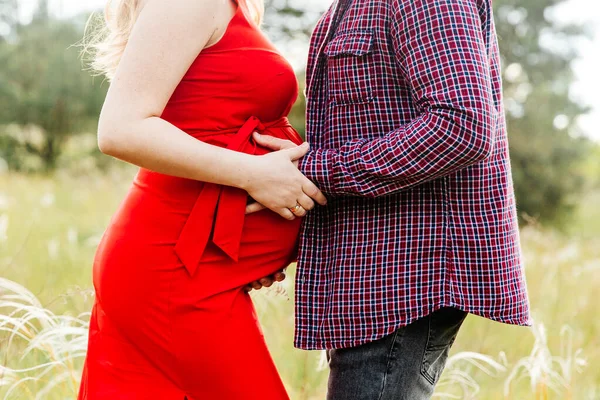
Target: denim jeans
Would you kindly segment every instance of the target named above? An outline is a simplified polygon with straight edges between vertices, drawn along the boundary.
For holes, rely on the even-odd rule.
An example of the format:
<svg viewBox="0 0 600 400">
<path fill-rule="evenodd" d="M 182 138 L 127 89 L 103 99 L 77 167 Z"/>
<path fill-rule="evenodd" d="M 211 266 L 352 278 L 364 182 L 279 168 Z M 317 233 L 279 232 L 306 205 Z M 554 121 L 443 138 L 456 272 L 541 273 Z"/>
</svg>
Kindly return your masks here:
<svg viewBox="0 0 600 400">
<path fill-rule="evenodd" d="M 328 350 L 330 372 L 327 400 L 425 400 L 430 399 L 446 363 L 449 351 L 465 318 L 468 313 L 452 308 L 443 308 L 405 327 L 399 329 L 390 335 L 379 340 L 353 348 Z"/>
</svg>

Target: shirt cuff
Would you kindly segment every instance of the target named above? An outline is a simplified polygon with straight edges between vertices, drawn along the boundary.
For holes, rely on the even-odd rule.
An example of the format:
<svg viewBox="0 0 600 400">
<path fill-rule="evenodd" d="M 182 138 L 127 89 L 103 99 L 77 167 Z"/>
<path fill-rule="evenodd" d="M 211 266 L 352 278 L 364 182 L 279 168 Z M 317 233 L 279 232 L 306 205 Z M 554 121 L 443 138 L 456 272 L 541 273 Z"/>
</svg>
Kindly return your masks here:
<svg viewBox="0 0 600 400">
<path fill-rule="evenodd" d="M 336 154 L 335 150 L 327 150 L 320 149 L 316 150 L 310 150 L 299 162 L 299 170 L 318 187 L 324 193 L 332 194 L 335 190 L 335 185 L 333 168 L 335 164 Z"/>
</svg>

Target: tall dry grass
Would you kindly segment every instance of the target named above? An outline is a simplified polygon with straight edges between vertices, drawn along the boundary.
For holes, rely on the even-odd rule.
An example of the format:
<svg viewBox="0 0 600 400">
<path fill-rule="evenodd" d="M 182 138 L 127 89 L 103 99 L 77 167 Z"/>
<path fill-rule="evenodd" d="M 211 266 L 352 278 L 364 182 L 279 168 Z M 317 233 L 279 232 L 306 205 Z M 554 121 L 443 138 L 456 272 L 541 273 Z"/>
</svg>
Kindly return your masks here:
<svg viewBox="0 0 600 400">
<path fill-rule="evenodd" d="M 51 179 L 6 175 L 0 177 L 0 399 L 73 399 L 77 390 L 87 339 L 88 311 L 91 307 L 91 262 L 99 236 L 129 184 L 130 172 L 102 177 L 66 176 Z M 536 326 L 531 330 L 503 325 L 475 317 L 468 318 L 460 334 L 436 393 L 436 398 L 471 399 L 555 399 L 600 400 L 600 320 L 598 316 L 596 289 L 600 284 L 600 243 L 593 232 L 598 223 L 585 218 L 574 224 L 575 235 L 566 236 L 536 228 L 525 229 L 522 233 L 528 279 Z M 293 267 L 290 278 L 277 288 L 254 295 L 267 340 L 293 400 L 324 399 L 328 368 L 321 352 L 306 352 L 292 348 L 293 324 Z"/>
<path fill-rule="evenodd" d="M 0 332 L 4 333 L 2 341 L 2 353 L 3 359 L 0 365 L 0 386 L 5 388 L 4 399 L 30 399 L 72 398 L 78 386 L 81 374 L 81 359 L 85 357 L 87 345 L 88 314 L 75 317 L 65 315 L 57 315 L 45 308 L 33 294 L 22 286 L 4 278 L 0 278 Z"/>
</svg>

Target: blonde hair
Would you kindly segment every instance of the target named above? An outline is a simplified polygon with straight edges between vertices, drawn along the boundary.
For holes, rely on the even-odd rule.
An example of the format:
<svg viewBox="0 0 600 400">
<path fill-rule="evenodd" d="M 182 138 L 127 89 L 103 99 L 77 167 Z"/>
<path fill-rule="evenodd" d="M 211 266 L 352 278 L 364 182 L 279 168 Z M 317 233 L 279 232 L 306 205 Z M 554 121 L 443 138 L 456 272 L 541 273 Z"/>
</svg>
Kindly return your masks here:
<svg viewBox="0 0 600 400">
<path fill-rule="evenodd" d="M 92 70 L 101 75 L 105 75 L 109 80 L 113 78 L 136 21 L 147 0 L 108 0 L 104 10 L 103 17 L 96 14 L 91 16 L 86 27 L 83 43 L 83 53 L 86 57 Z M 247 6 L 255 22 L 260 25 L 264 12 L 264 0 L 234 0 L 242 6 Z"/>
</svg>

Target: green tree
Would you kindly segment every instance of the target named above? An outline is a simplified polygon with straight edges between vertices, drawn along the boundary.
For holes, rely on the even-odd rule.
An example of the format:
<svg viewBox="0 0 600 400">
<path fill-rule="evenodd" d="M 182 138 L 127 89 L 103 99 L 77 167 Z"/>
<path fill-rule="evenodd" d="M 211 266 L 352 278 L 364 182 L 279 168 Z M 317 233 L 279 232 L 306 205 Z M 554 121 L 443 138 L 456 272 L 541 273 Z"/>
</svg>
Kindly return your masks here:
<svg viewBox="0 0 600 400">
<path fill-rule="evenodd" d="M 272 39 L 282 45 L 288 44 L 294 40 L 298 40 L 307 41 L 315 24 L 325 7 L 320 6 L 316 7 L 309 2 L 293 0 L 267 0 L 265 6 L 264 28 Z"/>
<path fill-rule="evenodd" d="M 30 24 L 21 27 L 16 39 L 0 43 L 0 123 L 20 126 L 18 134 L 7 135 L 6 130 L 1 140 L 0 157 L 7 159 L 12 168 L 19 168 L 18 160 L 14 158 L 15 151 L 21 150 L 38 158 L 46 171 L 54 169 L 65 144 L 70 137 L 93 127 L 97 118 L 106 90 L 100 87 L 101 79 L 94 80 L 87 72 L 82 70 L 82 64 L 79 58 L 79 49 L 73 46 L 82 38 L 83 26 L 80 20 L 64 21 L 51 18 L 47 10 L 46 2 L 42 2 L 39 10 Z"/>
<path fill-rule="evenodd" d="M 2 41 L 8 36 L 12 33 L 14 33 L 15 28 L 18 26 L 18 4 L 17 0 L 0 0 L 0 41 Z"/>
<path fill-rule="evenodd" d="M 585 185 L 582 163 L 586 158 L 590 144 L 588 140 L 575 136 L 577 117 L 586 112 L 586 108 L 569 98 L 569 90 L 573 81 L 572 63 L 577 57 L 575 41 L 584 33 L 582 27 L 560 25 L 552 16 L 552 8 L 566 0 L 497 0 L 495 4 L 495 14 L 504 70 L 504 86 L 514 180 L 518 206 L 521 216 L 528 215 L 542 222 L 565 222 L 574 208 Z"/>
</svg>

